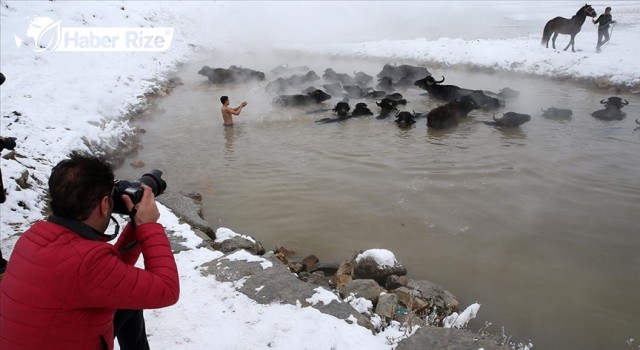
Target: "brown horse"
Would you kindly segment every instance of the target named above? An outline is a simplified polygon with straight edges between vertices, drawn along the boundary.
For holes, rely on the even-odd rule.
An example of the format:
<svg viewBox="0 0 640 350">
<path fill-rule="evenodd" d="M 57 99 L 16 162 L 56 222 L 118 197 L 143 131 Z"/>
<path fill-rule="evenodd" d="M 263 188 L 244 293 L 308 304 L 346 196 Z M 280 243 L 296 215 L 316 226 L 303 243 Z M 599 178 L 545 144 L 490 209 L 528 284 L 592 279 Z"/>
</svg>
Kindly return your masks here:
<svg viewBox="0 0 640 350">
<path fill-rule="evenodd" d="M 553 48 L 555 49 L 555 41 L 559 33 L 560 34 L 566 34 L 571 36 L 570 42 L 564 50 L 565 51 L 571 46 L 573 52 L 575 52 L 574 45 L 574 39 L 578 32 L 580 32 L 582 26 L 587 16 L 592 17 L 596 17 L 596 11 L 589 5 L 586 4 L 578 10 L 576 14 L 570 20 L 563 17 L 556 17 L 548 21 L 545 25 L 541 42 L 541 45 L 545 45 L 548 49 L 548 44 L 552 34 L 553 34 L 552 43 Z"/>
</svg>

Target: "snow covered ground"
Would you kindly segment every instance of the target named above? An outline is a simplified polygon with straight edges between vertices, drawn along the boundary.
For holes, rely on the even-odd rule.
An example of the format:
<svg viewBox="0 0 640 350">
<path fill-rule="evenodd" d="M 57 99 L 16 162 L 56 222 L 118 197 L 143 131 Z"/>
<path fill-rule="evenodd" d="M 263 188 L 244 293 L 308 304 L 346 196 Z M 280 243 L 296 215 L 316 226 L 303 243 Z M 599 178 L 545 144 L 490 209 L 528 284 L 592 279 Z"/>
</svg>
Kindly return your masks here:
<svg viewBox="0 0 640 350">
<path fill-rule="evenodd" d="M 19 234 L 42 217 L 47 180 L 52 166 L 74 149 L 98 151 L 118 147 L 119 140 L 134 131 L 124 116 L 132 108 L 144 102 L 143 94 L 161 86 L 177 64 L 197 57 L 204 52 L 281 48 L 354 56 L 383 57 L 395 61 L 410 60 L 479 66 L 556 77 L 602 77 L 620 85 L 639 87 L 640 81 L 640 1 L 616 1 L 592 5 L 601 14 L 606 6 L 612 6 L 614 19 L 619 22 L 614 28 L 611 42 L 600 55 L 595 53 L 596 31 L 588 20 L 576 40 L 576 53 L 541 48 L 540 43 L 542 28 L 547 20 L 558 15 L 570 18 L 583 3 L 569 2 L 175 2 L 24 2 L 0 1 L 0 71 L 8 78 L 0 89 L 0 136 L 16 137 L 16 157 L 11 159 L 0 159 L 3 180 L 8 192 L 7 202 L 0 206 L 0 237 L 3 256 L 8 259 Z M 283 305 L 259 305 L 235 291 L 233 286 L 200 276 L 197 266 L 218 257 L 219 253 L 196 248 L 199 238 L 167 209 L 161 205 L 161 224 L 186 238 L 193 249 L 176 255 L 181 276 L 182 292 L 178 305 L 146 313 L 151 345 L 161 349 L 255 349 L 259 348 L 300 349 L 302 343 L 313 349 L 391 349 L 387 337 L 398 338 L 402 332 L 391 328 L 375 337 L 368 331 L 320 313 L 314 309 Z M 97 28 L 102 27 L 173 28 L 172 42 L 168 50 L 160 52 L 50 52 L 38 50 L 29 34 L 30 25 L 36 17 L 49 18 L 65 27 Z M 483 38 L 481 29 L 489 25 L 505 27 L 499 37 Z M 29 188 L 19 190 L 15 182 L 26 170 Z M 564 48 L 569 37 L 559 36 L 558 46 Z"/>
</svg>

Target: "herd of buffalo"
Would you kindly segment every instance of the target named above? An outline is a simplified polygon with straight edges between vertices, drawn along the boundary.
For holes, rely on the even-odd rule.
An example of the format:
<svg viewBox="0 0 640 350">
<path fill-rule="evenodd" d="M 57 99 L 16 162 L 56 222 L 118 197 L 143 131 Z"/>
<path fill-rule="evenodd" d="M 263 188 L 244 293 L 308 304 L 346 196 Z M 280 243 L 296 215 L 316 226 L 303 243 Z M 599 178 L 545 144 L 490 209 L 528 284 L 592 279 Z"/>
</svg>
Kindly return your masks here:
<svg viewBox="0 0 640 350">
<path fill-rule="evenodd" d="M 426 117 L 428 127 L 435 129 L 446 129 L 454 127 L 473 110 L 493 111 L 505 107 L 505 101 L 519 97 L 519 92 L 509 88 L 505 88 L 496 93 L 489 91 L 468 89 L 453 85 L 444 85 L 445 77 L 437 81 L 426 68 L 412 65 L 397 65 L 385 64 L 377 77 L 377 85 L 373 86 L 375 78 L 363 72 L 356 72 L 352 75 L 345 73 L 338 73 L 330 68 L 326 69 L 321 77 L 306 66 L 290 67 L 282 64 L 270 72 L 279 77 L 266 85 L 266 91 L 275 95 L 273 102 L 282 106 L 316 106 L 335 97 L 340 99 L 332 109 L 317 109 L 306 113 L 332 111 L 336 117 L 317 120 L 317 124 L 343 121 L 356 117 L 376 115 L 364 102 L 357 102 L 352 110 L 348 100 L 373 99 L 379 108 L 376 118 L 381 119 L 395 116 L 395 122 L 401 127 L 408 127 L 415 123 L 417 119 Z M 218 84 L 231 83 L 240 83 L 266 80 L 263 72 L 235 66 L 227 68 L 213 68 L 205 66 L 197 73 L 207 77 L 209 82 Z M 445 103 L 425 113 L 408 112 L 397 107 L 406 105 L 407 101 L 396 89 L 417 87 L 426 91 L 430 97 Z M 603 120 L 622 120 L 627 115 L 621 110 L 629 102 L 615 95 L 600 102 L 605 108 L 593 112 L 591 116 Z M 531 115 L 513 112 L 507 112 L 499 119 L 493 116 L 493 121 L 482 121 L 486 124 L 502 127 L 517 127 L 531 120 Z M 542 116 L 550 119 L 566 120 L 571 118 L 573 112 L 569 109 L 550 107 L 542 110 Z M 312 84 L 322 84 L 322 89 L 316 87 Z"/>
</svg>

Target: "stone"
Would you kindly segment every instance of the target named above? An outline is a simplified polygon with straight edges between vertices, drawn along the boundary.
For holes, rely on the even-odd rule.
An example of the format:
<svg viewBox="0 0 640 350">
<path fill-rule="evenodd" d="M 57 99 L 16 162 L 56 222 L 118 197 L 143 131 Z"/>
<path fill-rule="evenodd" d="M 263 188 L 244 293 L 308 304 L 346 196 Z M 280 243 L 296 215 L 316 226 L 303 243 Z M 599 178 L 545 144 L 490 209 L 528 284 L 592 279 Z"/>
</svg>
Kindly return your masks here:
<svg viewBox="0 0 640 350">
<path fill-rule="evenodd" d="M 310 255 L 302 259 L 301 264 L 302 264 L 305 271 L 312 271 L 318 263 L 319 262 L 319 258 L 314 255 Z"/>
<path fill-rule="evenodd" d="M 394 319 L 395 311 L 398 305 L 398 295 L 387 293 L 389 294 L 383 294 L 379 296 L 377 304 L 375 308 L 375 313 L 380 316 L 390 320 L 390 319 Z"/>
<path fill-rule="evenodd" d="M 392 291 L 391 293 L 397 295 L 400 302 L 405 306 L 413 311 L 417 311 L 418 312 L 424 310 L 430 306 L 430 300 L 427 299 L 420 296 L 417 291 L 415 291 L 407 287 L 401 287 Z"/>
<path fill-rule="evenodd" d="M 374 279 L 381 285 L 385 285 L 388 276 L 393 275 L 403 276 L 407 274 L 407 270 L 403 265 L 399 263 L 393 266 L 381 266 L 371 257 L 366 257 L 357 262 L 354 262 L 353 275 L 354 279 Z"/>
<path fill-rule="evenodd" d="M 362 298 L 366 299 L 370 301 L 375 305 L 377 304 L 380 294 L 386 290 L 378 285 L 376 281 L 370 279 L 366 280 L 360 279 L 358 280 L 353 280 L 347 283 L 343 286 L 338 289 L 341 297 L 345 298 L 353 294 L 358 298 Z"/>
<path fill-rule="evenodd" d="M 385 289 L 389 290 L 393 290 L 403 286 L 407 286 L 409 282 L 410 281 L 408 277 L 404 276 L 390 275 L 392 276 L 388 276 L 385 285 Z"/>
<path fill-rule="evenodd" d="M 131 162 L 130 165 L 131 166 L 134 168 L 140 168 L 145 166 L 145 165 L 144 161 L 140 160 L 135 160 Z"/>
<path fill-rule="evenodd" d="M 430 305 L 438 307 L 438 313 L 447 316 L 454 312 L 459 312 L 459 303 L 456 297 L 452 294 L 444 289 L 440 286 L 428 281 L 420 280 L 416 281 L 411 281 L 407 287 L 411 289 L 416 289 L 416 296 L 424 300 L 428 300 Z"/>
<path fill-rule="evenodd" d="M 243 237 L 239 235 L 220 242 L 215 242 L 212 244 L 213 248 L 220 251 L 224 253 L 228 253 L 233 252 L 237 250 L 243 249 L 255 255 L 261 255 L 265 253 L 265 250 L 260 242 L 256 241 L 252 241 Z"/>
<path fill-rule="evenodd" d="M 201 203 L 179 193 L 170 191 L 166 191 L 161 195 L 156 197 L 156 200 L 167 207 L 179 218 L 191 226 L 205 233 L 210 239 L 215 240 L 215 232 L 208 222 L 204 220 L 202 213 L 202 207 Z"/>
</svg>

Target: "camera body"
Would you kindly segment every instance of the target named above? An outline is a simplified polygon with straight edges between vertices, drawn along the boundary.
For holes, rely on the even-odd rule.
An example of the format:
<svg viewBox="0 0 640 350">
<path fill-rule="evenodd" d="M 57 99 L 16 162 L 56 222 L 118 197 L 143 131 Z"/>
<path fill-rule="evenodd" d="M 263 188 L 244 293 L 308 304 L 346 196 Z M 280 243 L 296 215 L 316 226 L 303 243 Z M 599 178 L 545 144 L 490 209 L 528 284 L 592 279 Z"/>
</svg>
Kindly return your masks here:
<svg viewBox="0 0 640 350">
<path fill-rule="evenodd" d="M 131 199 L 135 206 L 142 198 L 144 191 L 142 187 L 143 184 L 149 186 L 156 197 L 160 195 L 166 190 L 166 182 L 161 177 L 163 172 L 157 169 L 154 169 L 144 174 L 138 179 L 134 181 L 122 180 L 120 179 L 115 181 L 114 186 L 113 200 L 114 204 L 113 212 L 119 214 L 130 214 L 121 196 L 126 195 Z"/>
<path fill-rule="evenodd" d="M 3 149 L 13 150 L 16 146 L 16 138 L 14 137 L 0 137 L 0 151 L 5 150 Z"/>
</svg>

